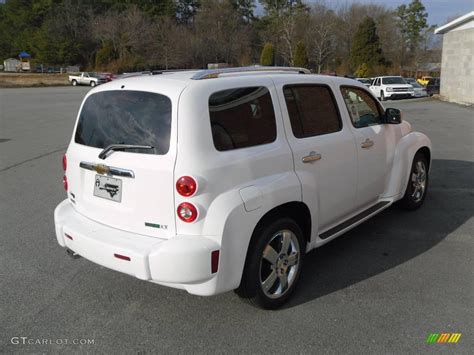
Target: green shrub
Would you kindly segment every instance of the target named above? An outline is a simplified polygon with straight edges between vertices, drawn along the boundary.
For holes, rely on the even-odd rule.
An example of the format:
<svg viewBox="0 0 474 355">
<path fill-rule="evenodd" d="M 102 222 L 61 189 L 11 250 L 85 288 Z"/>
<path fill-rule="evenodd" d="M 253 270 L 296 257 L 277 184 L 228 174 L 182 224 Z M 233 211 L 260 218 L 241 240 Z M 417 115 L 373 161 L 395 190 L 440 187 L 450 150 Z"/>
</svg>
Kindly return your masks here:
<svg viewBox="0 0 474 355">
<path fill-rule="evenodd" d="M 260 64 L 263 66 L 272 66 L 274 65 L 274 61 L 275 53 L 273 44 L 269 42 L 266 42 L 262 50 L 260 60 Z"/>
<path fill-rule="evenodd" d="M 297 67 L 308 68 L 309 64 L 307 52 L 306 47 L 304 43 L 300 41 L 300 42 L 297 43 L 293 64 Z"/>
</svg>

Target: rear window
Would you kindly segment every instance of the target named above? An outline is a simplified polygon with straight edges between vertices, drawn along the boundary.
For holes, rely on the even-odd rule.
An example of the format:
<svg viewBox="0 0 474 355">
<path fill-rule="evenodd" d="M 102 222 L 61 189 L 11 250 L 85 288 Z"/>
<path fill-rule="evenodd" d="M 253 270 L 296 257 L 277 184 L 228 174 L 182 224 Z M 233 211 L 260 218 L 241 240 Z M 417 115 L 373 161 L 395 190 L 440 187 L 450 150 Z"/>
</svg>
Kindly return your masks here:
<svg viewBox="0 0 474 355">
<path fill-rule="evenodd" d="M 142 154 L 153 154 L 162 155 L 168 153 L 170 142 L 171 120 L 171 100 L 166 96 L 154 93 L 135 91 L 106 91 L 91 95 L 84 104 L 79 119 L 75 136 L 75 143 L 102 149 L 112 144 L 150 145 L 155 149 L 145 150 L 127 150 L 127 152 L 138 152 Z"/>
<path fill-rule="evenodd" d="M 209 107 L 211 126 L 214 145 L 217 150 L 224 151 L 254 146 L 273 142 L 276 138 L 276 125 L 273 104 L 269 90 L 265 87 L 245 87 L 220 91 L 211 95 L 209 101 Z"/>
</svg>

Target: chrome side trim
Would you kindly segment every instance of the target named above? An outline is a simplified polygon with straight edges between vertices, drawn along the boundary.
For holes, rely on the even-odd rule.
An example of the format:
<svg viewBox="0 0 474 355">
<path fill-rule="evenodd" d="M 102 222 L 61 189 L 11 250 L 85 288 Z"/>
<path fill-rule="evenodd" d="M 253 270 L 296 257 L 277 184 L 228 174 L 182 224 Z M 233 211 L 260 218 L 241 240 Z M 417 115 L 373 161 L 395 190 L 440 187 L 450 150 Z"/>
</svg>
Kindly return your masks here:
<svg viewBox="0 0 474 355">
<path fill-rule="evenodd" d="M 220 74 L 245 73 L 246 72 L 275 72 L 286 73 L 311 74 L 311 73 L 308 69 L 297 67 L 283 67 L 261 66 L 250 66 L 246 67 L 224 68 L 217 69 L 213 69 L 203 70 L 198 72 L 191 77 L 192 80 L 199 80 L 215 78 L 219 77 Z"/>
<path fill-rule="evenodd" d="M 115 167 L 111 167 L 100 164 L 96 164 L 88 162 L 80 162 L 79 166 L 84 169 L 94 171 L 100 174 L 111 176 L 115 176 L 131 178 L 135 178 L 135 174 L 132 170 Z"/>
</svg>

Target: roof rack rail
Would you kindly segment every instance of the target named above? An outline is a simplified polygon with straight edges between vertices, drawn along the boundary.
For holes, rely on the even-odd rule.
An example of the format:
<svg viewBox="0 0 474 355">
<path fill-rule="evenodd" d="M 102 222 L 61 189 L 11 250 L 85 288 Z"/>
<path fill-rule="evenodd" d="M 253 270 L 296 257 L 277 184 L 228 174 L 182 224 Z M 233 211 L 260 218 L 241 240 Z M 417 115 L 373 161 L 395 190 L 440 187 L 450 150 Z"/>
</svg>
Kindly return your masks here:
<svg viewBox="0 0 474 355">
<path fill-rule="evenodd" d="M 197 80 L 201 80 L 205 79 L 218 78 L 220 74 L 246 73 L 247 72 L 283 72 L 303 74 L 308 74 L 312 73 L 307 69 L 298 67 L 287 67 L 265 66 L 249 66 L 245 67 L 224 68 L 216 69 L 212 69 L 202 70 L 193 75 L 190 79 Z"/>
<path fill-rule="evenodd" d="M 152 70 L 150 74 L 151 75 L 160 75 L 166 73 L 184 72 L 189 71 L 196 71 L 196 69 L 169 69 L 165 70 Z"/>
</svg>

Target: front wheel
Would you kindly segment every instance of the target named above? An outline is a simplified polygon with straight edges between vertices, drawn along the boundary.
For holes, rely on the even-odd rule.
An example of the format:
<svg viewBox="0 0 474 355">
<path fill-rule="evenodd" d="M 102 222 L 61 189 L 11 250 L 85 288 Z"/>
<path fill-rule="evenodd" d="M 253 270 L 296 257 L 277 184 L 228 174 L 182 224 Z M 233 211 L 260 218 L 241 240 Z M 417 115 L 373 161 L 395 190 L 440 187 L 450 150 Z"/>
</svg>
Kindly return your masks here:
<svg viewBox="0 0 474 355">
<path fill-rule="evenodd" d="M 414 210 L 418 208 L 422 205 L 425 198 L 428 186 L 429 179 L 428 172 L 428 163 L 425 157 L 422 153 L 418 152 L 415 156 L 412 165 L 411 169 L 408 183 L 405 194 L 400 203 L 401 207 L 410 210 Z"/>
<path fill-rule="evenodd" d="M 295 289 L 300 275 L 306 244 L 301 229 L 292 219 L 282 218 L 262 226 L 256 230 L 250 244 L 246 262 L 240 286 L 236 291 L 238 295 L 246 299 L 254 305 L 267 309 L 274 309 L 283 305 Z"/>
<path fill-rule="evenodd" d="M 385 101 L 386 99 L 383 91 L 381 91 L 380 97 L 381 101 Z"/>
</svg>

